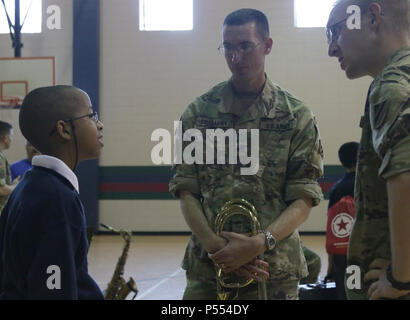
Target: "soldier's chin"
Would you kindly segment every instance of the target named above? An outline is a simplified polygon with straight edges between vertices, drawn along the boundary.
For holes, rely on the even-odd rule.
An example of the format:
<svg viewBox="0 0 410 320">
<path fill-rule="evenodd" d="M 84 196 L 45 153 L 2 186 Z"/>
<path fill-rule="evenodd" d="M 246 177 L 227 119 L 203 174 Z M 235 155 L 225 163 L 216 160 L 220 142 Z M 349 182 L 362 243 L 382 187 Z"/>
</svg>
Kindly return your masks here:
<svg viewBox="0 0 410 320">
<path fill-rule="evenodd" d="M 360 78 L 366 75 L 367 74 L 356 69 L 351 67 L 347 67 L 345 71 L 347 78 L 351 80 Z"/>
</svg>

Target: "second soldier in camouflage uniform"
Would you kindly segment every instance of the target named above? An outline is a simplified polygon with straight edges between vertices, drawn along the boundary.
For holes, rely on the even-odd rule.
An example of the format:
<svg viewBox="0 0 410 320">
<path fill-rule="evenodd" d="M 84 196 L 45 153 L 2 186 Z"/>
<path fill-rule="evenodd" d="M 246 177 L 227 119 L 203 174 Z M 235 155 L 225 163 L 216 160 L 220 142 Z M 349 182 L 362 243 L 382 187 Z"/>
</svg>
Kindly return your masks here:
<svg viewBox="0 0 410 320">
<path fill-rule="evenodd" d="M 408 0 L 340 0 L 330 15 L 328 25 L 329 55 L 339 58 L 340 63 L 348 78 L 353 79 L 368 75 L 374 78 L 368 93 L 365 109 L 365 113 L 360 125 L 363 130 L 359 150 L 355 190 L 356 216 L 350 238 L 347 265 L 360 267 L 360 274 L 357 281 L 358 272 L 347 274 L 346 288 L 348 299 L 378 299 L 383 298 L 398 299 L 410 299 L 410 293 L 410 196 L 410 109 L 410 46 L 409 33 L 410 6 Z M 361 28 L 349 30 L 345 23 L 347 8 L 351 4 L 361 6 Z"/>
<path fill-rule="evenodd" d="M 216 86 L 190 104 L 181 117 L 183 132 L 192 128 L 200 129 L 205 137 L 205 129 L 236 129 L 259 129 L 259 171 L 253 175 L 240 175 L 240 164 L 182 164 L 173 166 L 174 176 L 170 183 L 170 190 L 176 197 L 180 197 L 182 212 L 193 233 L 186 250 L 183 265 L 187 275 L 187 285 L 183 299 L 216 299 L 215 262 L 227 272 L 235 270 L 256 272 L 251 261 L 264 252 L 264 260 L 269 263 L 268 299 L 298 299 L 297 287 L 299 280 L 307 275 L 307 268 L 297 228 L 308 216 L 311 207 L 317 205 L 322 198 L 321 189 L 316 180 L 322 175 L 323 167 L 322 160 L 323 154 L 319 134 L 313 114 L 302 102 L 269 80 L 264 72 L 264 59 L 272 47 L 272 41 L 267 34 L 259 35 L 260 20 L 267 27 L 265 14 L 255 10 L 243 9 L 228 15 L 224 24 L 224 41 L 222 48 L 233 75 L 231 79 Z M 251 202 L 257 209 L 262 229 L 270 231 L 277 240 L 277 246 L 272 250 L 266 250 L 264 233 L 249 237 L 237 234 L 249 230 L 249 223 L 235 217 L 227 223 L 230 233 L 225 233 L 224 238 L 216 237 L 213 227 L 216 215 L 226 202 L 236 198 L 242 198 Z M 239 290 L 239 299 L 257 299 L 256 284 Z M 184 142 L 183 148 L 189 143 Z"/>
</svg>

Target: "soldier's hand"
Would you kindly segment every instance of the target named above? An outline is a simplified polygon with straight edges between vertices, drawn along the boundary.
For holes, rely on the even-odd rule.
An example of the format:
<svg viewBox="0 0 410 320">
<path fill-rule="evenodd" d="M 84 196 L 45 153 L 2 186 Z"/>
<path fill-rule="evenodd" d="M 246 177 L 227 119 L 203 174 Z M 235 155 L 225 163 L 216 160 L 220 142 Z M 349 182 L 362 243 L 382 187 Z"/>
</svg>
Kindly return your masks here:
<svg viewBox="0 0 410 320">
<path fill-rule="evenodd" d="M 366 282 L 374 280 L 378 280 L 381 275 L 387 268 L 391 263 L 391 261 L 386 259 L 376 258 L 370 265 L 370 270 L 366 273 L 364 277 L 364 281 Z"/>
<path fill-rule="evenodd" d="M 264 243 L 264 238 L 256 236 L 250 237 L 241 234 L 230 232 L 222 232 L 221 236 L 227 239 L 228 243 L 225 247 L 213 254 L 209 254 L 209 256 L 217 265 L 222 266 L 225 272 L 231 272 L 252 261 L 264 251 L 265 241 Z"/>
<path fill-rule="evenodd" d="M 266 281 L 269 277 L 268 269 L 269 265 L 268 263 L 264 261 L 259 259 L 256 259 L 250 263 L 246 264 L 233 272 L 239 276 L 244 277 L 248 279 L 251 278 L 255 280 L 256 281 L 261 282 L 264 278 Z"/>
<path fill-rule="evenodd" d="M 227 245 L 228 241 L 227 239 L 215 235 L 210 243 L 209 243 L 205 245 L 205 250 L 209 253 L 207 254 L 212 254 L 217 252 L 219 251 Z"/>
<path fill-rule="evenodd" d="M 391 283 L 387 280 L 386 275 L 386 271 L 385 269 L 381 270 L 381 271 L 379 275 L 379 280 L 373 283 L 369 288 L 367 295 L 370 300 L 384 299 L 396 299 L 402 296 L 410 293 L 410 291 L 403 291 L 395 289 L 391 286 Z"/>
</svg>

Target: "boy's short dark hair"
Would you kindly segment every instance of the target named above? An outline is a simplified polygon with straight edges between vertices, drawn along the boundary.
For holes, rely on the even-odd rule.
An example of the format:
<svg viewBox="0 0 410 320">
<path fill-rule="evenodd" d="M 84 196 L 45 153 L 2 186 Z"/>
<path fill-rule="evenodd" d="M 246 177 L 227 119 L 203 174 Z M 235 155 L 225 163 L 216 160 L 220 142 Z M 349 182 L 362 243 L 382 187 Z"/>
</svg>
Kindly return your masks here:
<svg viewBox="0 0 410 320">
<path fill-rule="evenodd" d="M 13 129 L 12 125 L 6 122 L 2 121 L 0 121 L 0 138 L 2 138 L 7 135 L 11 133 L 12 127 Z"/>
<path fill-rule="evenodd" d="M 254 9 L 244 8 L 245 9 L 240 9 L 231 13 L 225 18 L 223 26 L 229 25 L 228 26 L 236 25 L 234 26 L 246 24 L 251 22 L 255 22 L 257 27 L 258 33 L 263 40 L 269 37 L 270 32 L 269 31 L 269 24 L 266 15 L 262 12 L 258 10 Z"/>
<path fill-rule="evenodd" d="M 79 89 L 75 87 L 64 85 L 37 88 L 27 94 L 22 104 L 19 115 L 19 121 L 20 129 L 24 137 L 28 141 L 38 150 L 42 153 L 47 154 L 49 148 L 50 132 L 55 128 L 57 121 L 71 118 L 78 101 L 79 95 L 74 93 Z"/>
<path fill-rule="evenodd" d="M 342 164 L 345 168 L 351 168 L 356 166 L 357 161 L 357 157 L 359 145 L 359 143 L 355 142 L 347 142 L 340 147 L 338 153 L 339 159 Z"/>
</svg>

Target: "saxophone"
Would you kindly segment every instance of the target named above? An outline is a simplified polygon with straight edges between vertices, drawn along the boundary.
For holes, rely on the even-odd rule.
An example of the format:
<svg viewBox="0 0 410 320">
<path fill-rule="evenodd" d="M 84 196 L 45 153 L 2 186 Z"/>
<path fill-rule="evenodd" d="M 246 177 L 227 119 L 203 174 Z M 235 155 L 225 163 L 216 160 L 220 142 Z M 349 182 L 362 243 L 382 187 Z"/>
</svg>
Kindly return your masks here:
<svg viewBox="0 0 410 320">
<path fill-rule="evenodd" d="M 109 230 L 120 234 L 123 238 L 125 242 L 122 253 L 118 260 L 112 277 L 110 282 L 107 287 L 104 297 L 107 300 L 125 300 L 128 295 L 132 290 L 135 294 L 132 300 L 134 300 L 138 292 L 134 279 L 131 277 L 127 283 L 123 277 L 124 269 L 132 236 L 130 232 L 123 230 L 118 231 L 107 225 L 103 224 L 100 225 Z"/>
</svg>

